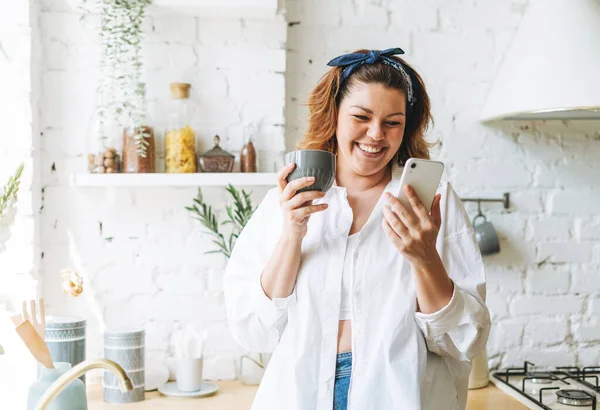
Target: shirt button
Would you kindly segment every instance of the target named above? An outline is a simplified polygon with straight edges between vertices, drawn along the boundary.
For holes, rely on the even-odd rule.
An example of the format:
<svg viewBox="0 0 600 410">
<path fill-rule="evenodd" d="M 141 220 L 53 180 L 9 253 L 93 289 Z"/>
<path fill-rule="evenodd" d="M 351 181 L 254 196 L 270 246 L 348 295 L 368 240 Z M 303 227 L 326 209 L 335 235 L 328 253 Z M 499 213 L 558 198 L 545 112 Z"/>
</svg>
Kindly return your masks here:
<svg viewBox="0 0 600 410">
<path fill-rule="evenodd" d="M 356 335 L 360 335 L 361 331 L 360 328 L 356 328 L 355 333 Z"/>
</svg>

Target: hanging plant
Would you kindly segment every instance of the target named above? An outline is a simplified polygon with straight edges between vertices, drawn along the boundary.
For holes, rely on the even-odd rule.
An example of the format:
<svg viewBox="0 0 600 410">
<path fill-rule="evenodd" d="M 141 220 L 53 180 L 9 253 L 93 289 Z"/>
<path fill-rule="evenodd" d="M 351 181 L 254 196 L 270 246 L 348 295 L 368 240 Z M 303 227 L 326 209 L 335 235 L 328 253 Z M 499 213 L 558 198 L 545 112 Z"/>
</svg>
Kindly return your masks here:
<svg viewBox="0 0 600 410">
<path fill-rule="evenodd" d="M 138 156 L 145 158 L 151 135 L 144 123 L 146 119 L 146 85 L 142 80 L 142 57 L 143 25 L 148 7 L 152 0 L 81 0 L 81 6 L 85 14 L 90 13 L 92 6 L 98 9 L 100 16 L 100 24 L 99 37 L 101 48 L 101 53 L 99 65 L 100 71 L 100 77 L 97 90 L 98 96 L 98 103 L 96 109 L 98 120 L 98 137 L 107 147 L 110 133 L 109 121 L 124 127 L 132 127 L 135 131 L 135 140 Z"/>
</svg>

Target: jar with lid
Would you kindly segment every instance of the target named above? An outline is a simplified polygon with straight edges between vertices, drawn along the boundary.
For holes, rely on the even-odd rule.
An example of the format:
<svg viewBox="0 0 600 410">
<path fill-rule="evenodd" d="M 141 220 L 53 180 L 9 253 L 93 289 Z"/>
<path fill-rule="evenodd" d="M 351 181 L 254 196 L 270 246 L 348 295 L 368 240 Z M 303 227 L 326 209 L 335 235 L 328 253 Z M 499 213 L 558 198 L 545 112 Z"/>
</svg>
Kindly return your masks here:
<svg viewBox="0 0 600 410">
<path fill-rule="evenodd" d="M 117 173 L 121 172 L 121 143 L 118 128 L 115 124 L 109 121 L 100 121 L 98 113 L 95 113 L 90 120 L 88 127 L 87 168 L 90 173 Z"/>
<path fill-rule="evenodd" d="M 167 173 L 192 173 L 196 172 L 196 138 L 193 123 L 195 119 L 196 110 L 192 102 L 189 98 L 189 92 L 191 85 L 187 83 L 172 83 L 170 86 L 172 100 L 169 108 L 168 121 L 168 125 L 165 134 L 165 169 Z"/>
<path fill-rule="evenodd" d="M 129 121 L 129 125 L 123 128 L 122 133 L 123 147 L 122 158 L 122 173 L 155 173 L 155 139 L 154 130 L 150 125 L 149 115 L 145 114 Z"/>
<path fill-rule="evenodd" d="M 232 172 L 235 160 L 235 156 L 232 154 L 224 150 L 220 146 L 220 138 L 217 134 L 214 138 L 214 147 L 198 157 L 198 163 L 201 171 L 206 172 L 225 173 Z"/>
</svg>

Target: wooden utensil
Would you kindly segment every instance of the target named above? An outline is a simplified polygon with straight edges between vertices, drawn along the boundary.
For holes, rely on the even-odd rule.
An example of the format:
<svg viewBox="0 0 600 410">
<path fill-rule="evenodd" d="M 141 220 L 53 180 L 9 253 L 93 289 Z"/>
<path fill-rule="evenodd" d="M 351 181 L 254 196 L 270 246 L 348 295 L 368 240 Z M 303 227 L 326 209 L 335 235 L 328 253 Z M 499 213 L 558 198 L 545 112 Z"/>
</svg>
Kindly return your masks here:
<svg viewBox="0 0 600 410">
<path fill-rule="evenodd" d="M 35 358 L 43 365 L 47 368 L 54 368 L 50 353 L 46 344 L 40 336 L 29 320 L 26 320 L 17 327 L 16 330 L 19 335 Z"/>
<path fill-rule="evenodd" d="M 19 326 L 24 320 L 21 314 L 17 314 L 19 315 L 15 315 L 11 316 L 11 319 L 14 324 L 15 328 Z"/>
<path fill-rule="evenodd" d="M 22 317 L 23 321 L 28 319 L 40 336 L 42 340 L 45 340 L 45 307 L 43 297 L 35 300 L 30 300 L 30 310 L 28 313 L 26 301 L 23 301 L 22 312 Z"/>
</svg>

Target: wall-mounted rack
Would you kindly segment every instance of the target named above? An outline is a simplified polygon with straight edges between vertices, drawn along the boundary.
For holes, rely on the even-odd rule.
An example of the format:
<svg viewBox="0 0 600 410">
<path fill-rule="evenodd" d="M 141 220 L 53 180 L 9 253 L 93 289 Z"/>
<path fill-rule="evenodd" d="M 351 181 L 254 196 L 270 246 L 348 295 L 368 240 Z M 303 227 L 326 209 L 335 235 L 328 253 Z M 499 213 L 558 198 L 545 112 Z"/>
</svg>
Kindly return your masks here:
<svg viewBox="0 0 600 410">
<path fill-rule="evenodd" d="M 489 198 L 462 198 L 460 199 L 464 202 L 477 202 L 479 211 L 482 202 L 499 202 L 503 203 L 504 209 L 509 209 L 510 205 L 510 195 L 508 192 L 503 194 L 503 198 L 499 199 Z"/>
</svg>

